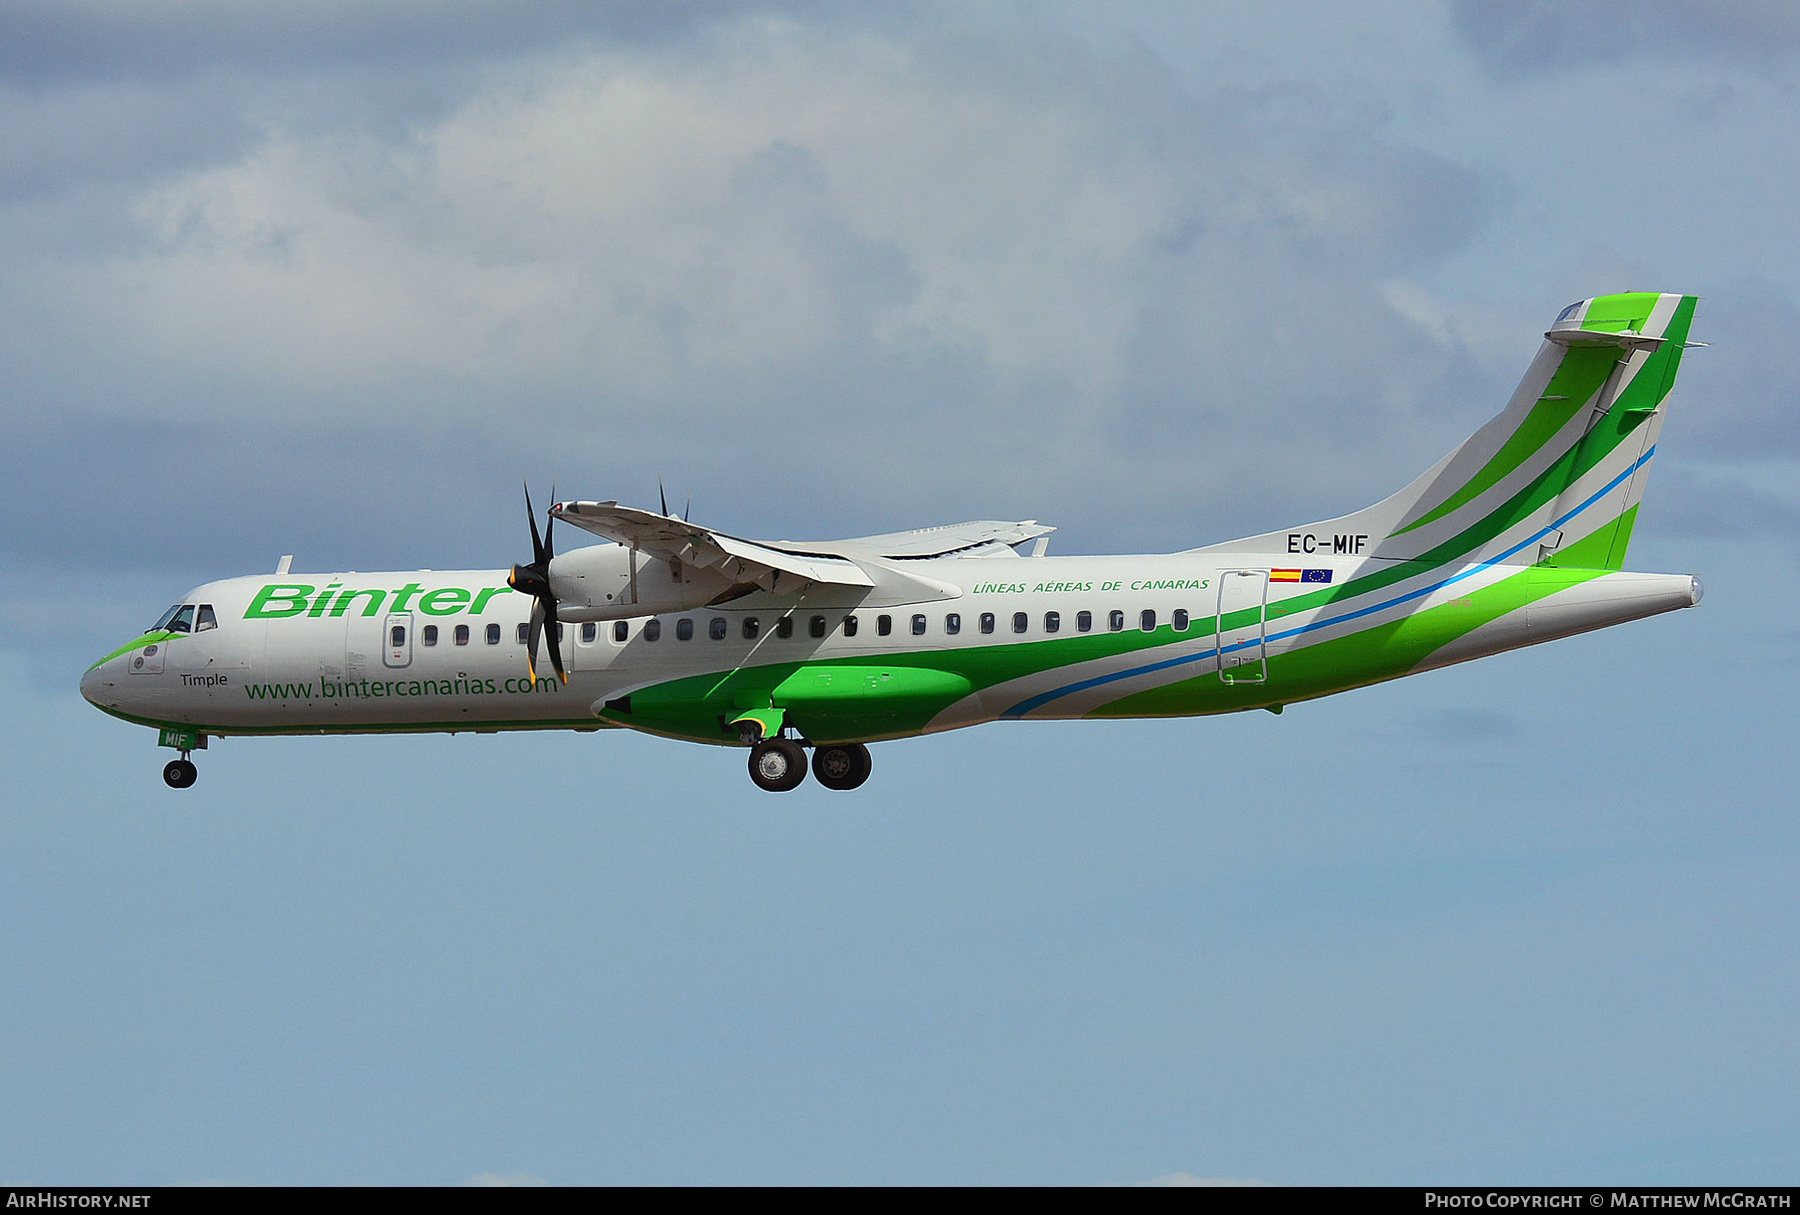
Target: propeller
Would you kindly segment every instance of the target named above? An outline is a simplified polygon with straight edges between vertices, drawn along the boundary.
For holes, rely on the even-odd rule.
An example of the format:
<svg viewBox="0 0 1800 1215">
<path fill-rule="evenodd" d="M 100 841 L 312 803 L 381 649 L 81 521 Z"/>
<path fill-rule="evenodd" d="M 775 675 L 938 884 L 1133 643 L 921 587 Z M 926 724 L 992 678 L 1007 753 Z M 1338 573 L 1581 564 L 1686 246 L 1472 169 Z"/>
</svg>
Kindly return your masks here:
<svg viewBox="0 0 1800 1215">
<path fill-rule="evenodd" d="M 540 535 L 535 519 L 535 511 L 526 485 L 525 496 L 533 546 L 533 561 L 528 565 L 514 565 L 506 581 L 514 590 L 532 596 L 534 601 L 530 617 L 528 639 L 528 670 L 534 682 L 539 639 L 547 619 L 554 624 L 557 620 L 557 601 L 549 582 L 549 567 L 554 557 L 553 540 L 554 514 L 549 515 L 544 533 Z M 553 669 L 565 685 L 568 681 L 561 656 L 558 629 L 552 626 L 547 632 L 548 649 Z"/>
</svg>

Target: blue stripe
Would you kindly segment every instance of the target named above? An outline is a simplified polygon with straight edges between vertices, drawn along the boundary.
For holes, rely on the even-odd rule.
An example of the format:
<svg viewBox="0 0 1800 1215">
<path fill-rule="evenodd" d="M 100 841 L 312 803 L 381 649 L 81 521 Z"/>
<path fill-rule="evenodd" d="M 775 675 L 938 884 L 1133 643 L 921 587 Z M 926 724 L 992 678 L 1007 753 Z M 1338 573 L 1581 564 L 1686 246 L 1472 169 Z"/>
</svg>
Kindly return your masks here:
<svg viewBox="0 0 1800 1215">
<path fill-rule="evenodd" d="M 1441 581 L 1370 606 L 1278 633 L 1268 634 L 1260 641 L 1248 641 L 1169 659 L 1083 680 L 1029 698 L 1004 711 L 1002 717 L 1020 717 L 1053 700 L 1110 683 L 1222 656 L 1234 652 L 1328 628 L 1416 600 L 1479 574 L 1536 543 L 1583 512 L 1624 482 L 1655 455 L 1653 446 L 1626 470 L 1579 505 L 1522 542 L 1491 559 L 1466 568 L 1461 572 Z"/>
</svg>

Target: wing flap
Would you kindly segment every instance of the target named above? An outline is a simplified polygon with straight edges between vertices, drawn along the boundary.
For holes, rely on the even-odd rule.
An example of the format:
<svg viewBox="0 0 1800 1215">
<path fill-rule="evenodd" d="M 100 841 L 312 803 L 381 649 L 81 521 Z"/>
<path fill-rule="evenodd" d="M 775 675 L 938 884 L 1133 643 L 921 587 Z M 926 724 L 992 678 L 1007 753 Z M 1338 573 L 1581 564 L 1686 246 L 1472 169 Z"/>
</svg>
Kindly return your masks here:
<svg viewBox="0 0 1800 1215">
<path fill-rule="evenodd" d="M 803 544 L 789 541 L 771 542 L 770 546 L 787 551 L 801 551 L 849 557 L 868 557 L 904 560 L 954 556 L 989 549 L 1012 546 L 1050 534 L 1057 529 L 1031 521 L 975 520 L 956 524 L 826 542 Z"/>
<path fill-rule="evenodd" d="M 702 568 L 716 568 L 736 581 L 755 584 L 772 591 L 785 575 L 806 582 L 865 587 L 875 586 L 874 580 L 854 561 L 836 554 L 797 554 L 716 531 L 680 519 L 610 502 L 563 502 L 551 507 L 553 516 L 609 540 L 632 547 L 665 560 L 678 560 Z"/>
</svg>

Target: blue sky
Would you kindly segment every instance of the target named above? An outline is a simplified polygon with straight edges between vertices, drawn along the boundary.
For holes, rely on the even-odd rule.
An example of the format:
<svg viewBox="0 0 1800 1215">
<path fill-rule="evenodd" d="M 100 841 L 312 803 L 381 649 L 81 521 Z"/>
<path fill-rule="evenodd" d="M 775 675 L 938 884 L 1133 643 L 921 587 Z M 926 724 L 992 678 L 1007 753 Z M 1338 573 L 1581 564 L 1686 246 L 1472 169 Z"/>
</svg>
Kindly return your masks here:
<svg viewBox="0 0 1800 1215">
<path fill-rule="evenodd" d="M 1150 1182 L 1792 1182 L 1800 1170 L 1793 731 L 1800 456 L 1800 244 L 1792 236 L 1800 19 L 1753 3 L 1179 5 L 454 4 L 38 4 L 0 13 L 0 427 L 4 427 L 4 743 L 13 784 L 0 851 L 0 1180 L 11 1182 Z M 1704 299 L 1630 562 L 1705 579 L 1702 608 L 1289 710 L 1210 721 L 998 726 L 877 748 L 875 778 L 856 796 L 756 793 L 737 754 L 624 735 L 220 741 L 186 794 L 162 788 L 153 740 L 80 701 L 78 672 L 199 581 L 261 569 L 501 566 L 523 555 L 518 477 L 557 478 L 564 495 L 653 503 L 658 476 L 707 523 L 768 538 L 848 535 L 987 515 L 1057 523 L 1052 552 L 1172 550 L 1353 509 L 1392 491 L 1499 408 L 1558 308 L 1585 295 L 1646 288 Z"/>
</svg>

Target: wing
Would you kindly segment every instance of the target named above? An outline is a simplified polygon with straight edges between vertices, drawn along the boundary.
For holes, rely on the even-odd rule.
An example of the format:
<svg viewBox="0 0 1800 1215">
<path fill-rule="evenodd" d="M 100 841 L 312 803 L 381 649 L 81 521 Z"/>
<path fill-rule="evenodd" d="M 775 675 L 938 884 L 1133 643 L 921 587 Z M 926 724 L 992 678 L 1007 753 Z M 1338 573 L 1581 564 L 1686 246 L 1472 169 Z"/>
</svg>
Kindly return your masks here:
<svg viewBox="0 0 1800 1215">
<path fill-rule="evenodd" d="M 795 552 L 739 538 L 669 516 L 607 502 L 562 502 L 550 508 L 553 516 L 604 538 L 666 560 L 676 560 L 704 569 L 717 569 L 736 582 L 753 583 L 772 593 L 780 583 L 782 590 L 797 590 L 793 582 L 820 583 L 861 587 L 874 587 L 874 579 L 852 560 L 838 554 L 823 552 Z"/>
<path fill-rule="evenodd" d="M 988 520 L 977 520 L 957 524 L 834 541 L 805 544 L 786 541 L 770 543 L 769 547 L 787 551 L 825 554 L 846 557 L 869 557 L 896 560 L 905 560 L 974 555 L 989 553 L 1050 534 L 1057 529 L 1030 520 L 1017 522 Z"/>
</svg>

